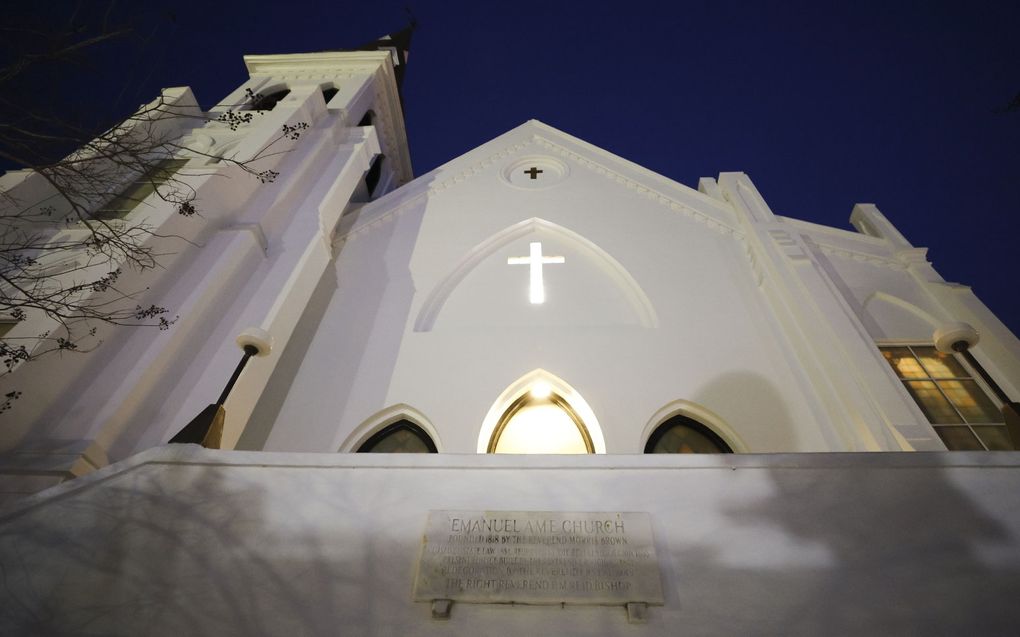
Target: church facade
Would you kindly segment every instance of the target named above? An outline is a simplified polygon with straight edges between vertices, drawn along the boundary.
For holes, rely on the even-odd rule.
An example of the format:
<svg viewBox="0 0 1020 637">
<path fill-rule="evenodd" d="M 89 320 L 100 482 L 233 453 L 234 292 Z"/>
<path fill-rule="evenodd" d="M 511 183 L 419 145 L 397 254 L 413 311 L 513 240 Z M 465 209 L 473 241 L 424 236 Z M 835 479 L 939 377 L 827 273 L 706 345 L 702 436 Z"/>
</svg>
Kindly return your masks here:
<svg viewBox="0 0 1020 637">
<path fill-rule="evenodd" d="M 55 600 L 27 593 L 48 581 L 58 597 L 51 617 L 54 627 L 82 622 L 97 582 L 124 627 L 153 619 L 125 614 L 155 598 L 166 632 L 184 630 L 199 594 L 220 602 L 231 631 L 323 630 L 347 619 L 363 633 L 385 628 L 421 635 L 495 625 L 516 628 L 556 626 L 564 634 L 617 634 L 646 622 L 646 631 L 671 635 L 680 624 L 699 634 L 906 632 L 909 627 L 995 630 L 1016 619 L 1007 595 L 1020 562 L 1017 475 L 1002 397 L 1020 396 L 1020 342 L 967 287 L 946 281 L 873 204 L 857 204 L 849 217 L 855 232 L 777 215 L 744 173 L 702 179 L 695 189 L 678 183 L 533 119 L 415 179 L 412 175 L 397 78 L 406 59 L 401 49 L 245 58 L 251 78 L 222 102 L 240 102 L 246 92 L 279 96 L 273 106 L 236 129 L 211 117 L 201 125 L 178 122 L 183 147 L 195 150 L 180 171 L 197 192 L 203 215 L 197 220 L 149 200 L 125 216 L 189 240 L 147 281 L 152 298 L 180 315 L 170 331 L 124 330 L 102 334 L 103 344 L 88 355 L 42 358 L 15 370 L 2 381 L 25 396 L 13 404 L 0 431 L 4 495 L 14 503 L 3 523 L 6 559 L 29 565 L 10 596 L 37 610 Z M 454 611 L 411 594 L 428 517 L 438 512 L 639 512 L 648 516 L 661 597 L 591 604 L 553 596 L 451 597 Z M 166 444 L 223 390 L 242 354 L 238 335 L 264 346 L 245 366 L 225 402 L 219 451 Z M 280 173 L 274 184 L 256 184 L 208 157 L 258 154 L 287 126 L 309 126 L 258 167 Z M 10 191 L 41 189 L 29 175 L 6 175 Z M 199 109 L 188 88 L 167 92 L 181 108 Z M 9 628 L 25 632 L 30 614 L 8 614 Z M 969 587 L 959 608 L 946 608 L 953 587 Z M 711 596 L 726 588 L 739 603 L 736 609 Z M 1008 600 L 972 612 L 984 594 Z M 77 559 L 60 581 L 62 556 Z M 421 456 L 356 452 L 429 451 Z M 958 569 L 958 580 L 941 579 L 941 569 Z"/>
</svg>

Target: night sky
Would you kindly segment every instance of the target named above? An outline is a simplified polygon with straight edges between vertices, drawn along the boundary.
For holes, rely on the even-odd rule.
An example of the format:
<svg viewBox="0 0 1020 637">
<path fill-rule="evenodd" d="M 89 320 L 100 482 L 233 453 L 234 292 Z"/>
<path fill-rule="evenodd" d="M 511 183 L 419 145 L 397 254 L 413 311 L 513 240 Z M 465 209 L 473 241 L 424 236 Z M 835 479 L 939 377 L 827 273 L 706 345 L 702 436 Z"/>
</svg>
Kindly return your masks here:
<svg viewBox="0 0 1020 637">
<path fill-rule="evenodd" d="M 191 85 L 203 106 L 213 104 L 246 79 L 242 54 L 307 52 L 354 47 L 408 24 L 404 7 L 410 5 L 418 22 L 404 86 L 407 129 L 416 174 L 422 174 L 530 119 L 537 119 L 694 188 L 700 177 L 731 171 L 747 172 L 776 213 L 846 229 L 853 203 L 874 202 L 915 245 L 929 248 L 929 257 L 946 280 L 968 284 L 1013 331 L 1020 333 L 1020 295 L 1016 293 L 1020 165 L 1020 111 L 1001 112 L 1020 91 L 1020 3 L 855 2 L 832 8 L 817 2 L 755 3 L 706 2 L 618 3 L 532 1 L 488 2 L 198 2 L 188 0 L 151 7 L 116 4 L 113 19 L 136 26 L 133 51 L 109 50 L 61 79 L 55 102 L 118 119 L 166 86 Z M 59 16 L 68 2 L 43 3 L 48 16 Z M 19 22 L 21 9 L 4 11 L 8 26 Z"/>
</svg>

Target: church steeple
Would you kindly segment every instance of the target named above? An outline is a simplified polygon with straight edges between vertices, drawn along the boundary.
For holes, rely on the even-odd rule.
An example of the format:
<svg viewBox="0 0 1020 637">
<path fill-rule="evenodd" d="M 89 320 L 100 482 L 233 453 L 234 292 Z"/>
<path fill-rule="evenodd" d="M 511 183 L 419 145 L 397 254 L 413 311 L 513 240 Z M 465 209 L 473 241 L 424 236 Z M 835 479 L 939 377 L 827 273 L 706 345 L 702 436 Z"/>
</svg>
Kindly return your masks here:
<svg viewBox="0 0 1020 637">
<path fill-rule="evenodd" d="M 405 69 L 409 55 L 409 50 L 413 32 L 416 27 L 416 21 L 411 17 L 410 25 L 401 30 L 384 36 L 374 41 L 365 44 L 350 50 L 359 51 L 373 51 L 382 50 L 390 52 L 394 69 L 397 88 L 401 90 Z"/>
</svg>

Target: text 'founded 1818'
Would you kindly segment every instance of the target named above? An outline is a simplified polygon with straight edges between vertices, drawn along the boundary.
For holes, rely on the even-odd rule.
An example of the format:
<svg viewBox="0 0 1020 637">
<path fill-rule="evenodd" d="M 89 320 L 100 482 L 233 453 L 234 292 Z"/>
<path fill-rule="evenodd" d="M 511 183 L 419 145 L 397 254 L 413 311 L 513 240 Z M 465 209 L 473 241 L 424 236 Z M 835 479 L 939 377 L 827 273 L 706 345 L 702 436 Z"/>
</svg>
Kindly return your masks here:
<svg viewBox="0 0 1020 637">
<path fill-rule="evenodd" d="M 664 603 L 649 514 L 644 513 L 575 512 L 430 511 L 414 588 L 414 600 L 446 599 L 480 603 L 542 603 L 619 604 L 630 602 Z"/>
</svg>

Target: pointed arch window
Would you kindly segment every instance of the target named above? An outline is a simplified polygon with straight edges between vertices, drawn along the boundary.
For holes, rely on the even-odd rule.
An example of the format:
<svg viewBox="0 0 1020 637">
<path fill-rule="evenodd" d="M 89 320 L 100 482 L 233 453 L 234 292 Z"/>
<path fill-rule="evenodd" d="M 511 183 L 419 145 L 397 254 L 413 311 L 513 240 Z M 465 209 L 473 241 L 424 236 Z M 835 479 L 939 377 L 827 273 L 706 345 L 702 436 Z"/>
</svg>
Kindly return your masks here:
<svg viewBox="0 0 1020 637">
<path fill-rule="evenodd" d="M 650 436 L 645 447 L 645 453 L 733 453 L 732 449 L 718 434 L 694 419 L 681 415 L 677 415 L 663 422 Z"/>
<path fill-rule="evenodd" d="M 432 439 L 421 427 L 406 419 L 402 419 L 385 427 L 373 435 L 357 449 L 357 453 L 437 453 L 437 449 Z"/>
<path fill-rule="evenodd" d="M 545 387 L 535 387 L 513 402 L 505 412 L 493 432 L 488 449 L 488 453 L 529 454 L 590 454 L 595 452 L 591 436 L 581 419 L 565 399 Z"/>
</svg>

